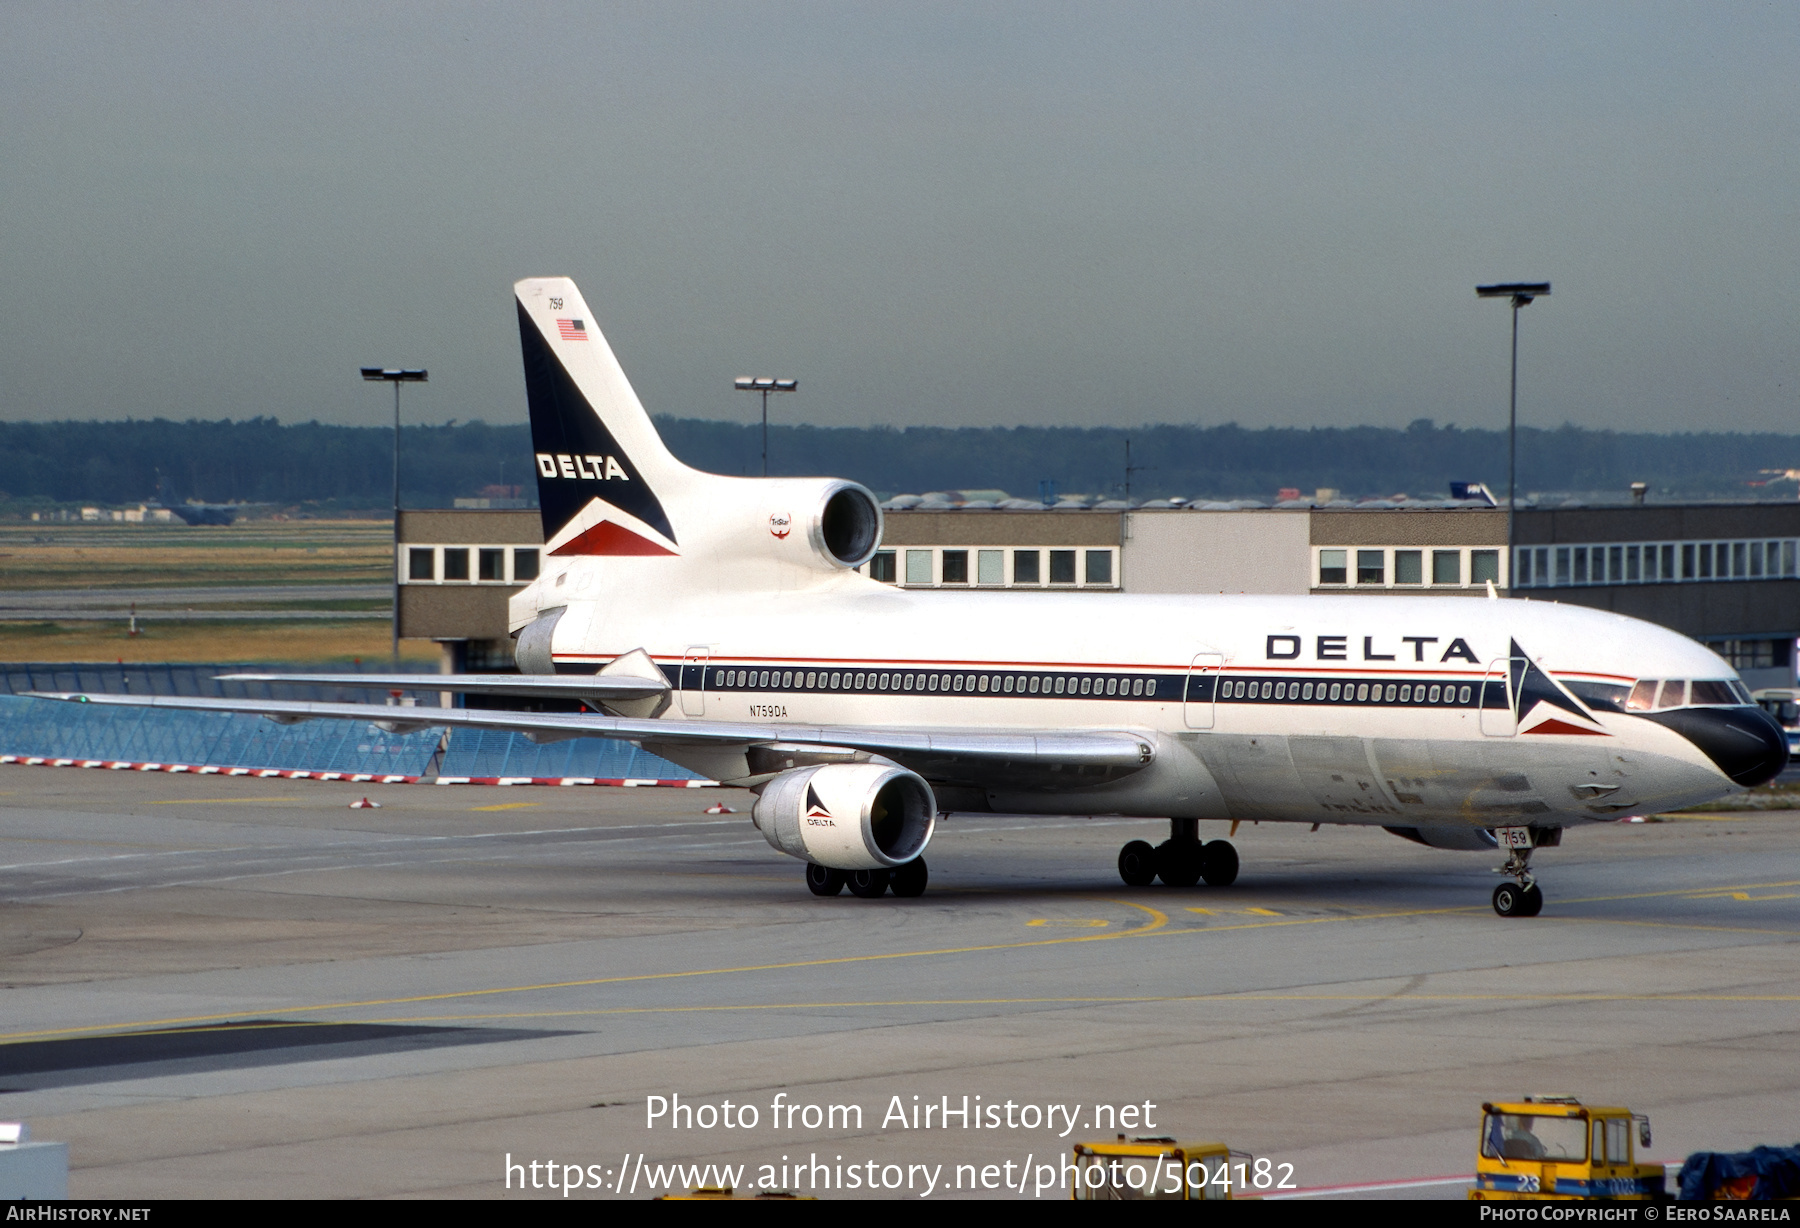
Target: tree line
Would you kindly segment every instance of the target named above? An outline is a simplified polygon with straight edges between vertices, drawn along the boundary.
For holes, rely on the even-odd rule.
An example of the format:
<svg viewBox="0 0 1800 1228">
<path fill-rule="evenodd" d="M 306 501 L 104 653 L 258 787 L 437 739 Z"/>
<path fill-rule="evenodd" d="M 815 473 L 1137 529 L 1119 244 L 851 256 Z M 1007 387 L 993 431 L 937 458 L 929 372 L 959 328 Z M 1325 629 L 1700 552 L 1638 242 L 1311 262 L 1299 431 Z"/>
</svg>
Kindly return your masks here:
<svg viewBox="0 0 1800 1228">
<path fill-rule="evenodd" d="M 998 488 L 1029 499 L 1051 491 L 1116 496 L 1125 491 L 1129 439 L 1132 497 L 1273 498 L 1279 489 L 1335 488 L 1352 497 L 1388 495 L 1443 496 L 1450 480 L 1482 481 L 1502 494 L 1508 465 L 1506 432 L 1462 429 L 1421 419 L 1402 429 L 1376 427 L 1248 428 L 1240 426 L 843 428 L 770 426 L 770 474 L 852 477 L 882 494 Z M 153 499 L 386 507 L 390 496 L 393 433 L 387 429 L 256 420 L 0 423 L 0 497 L 10 502 L 117 503 Z M 1518 440 L 1519 489 L 1530 491 L 1619 491 L 1640 480 L 1660 494 L 1694 497 L 1793 493 L 1793 485 L 1758 486 L 1767 470 L 1800 469 L 1800 435 L 1705 432 L 1674 434 L 1626 433 L 1565 426 L 1555 429 L 1521 428 Z M 403 428 L 400 482 L 408 505 L 439 505 L 495 487 L 521 485 L 527 499 L 536 492 L 528 427 L 474 422 Z M 702 470 L 751 477 L 761 472 L 761 433 L 756 425 L 665 417 L 657 422 L 675 455 Z"/>
</svg>

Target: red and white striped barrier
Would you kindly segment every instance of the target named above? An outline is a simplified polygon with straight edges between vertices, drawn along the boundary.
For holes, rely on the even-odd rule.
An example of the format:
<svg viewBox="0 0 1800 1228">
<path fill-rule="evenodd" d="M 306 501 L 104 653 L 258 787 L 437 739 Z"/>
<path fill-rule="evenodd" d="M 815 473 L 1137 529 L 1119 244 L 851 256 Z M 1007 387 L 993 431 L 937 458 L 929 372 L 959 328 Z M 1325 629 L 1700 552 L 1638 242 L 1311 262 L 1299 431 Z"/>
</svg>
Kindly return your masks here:
<svg viewBox="0 0 1800 1228">
<path fill-rule="evenodd" d="M 646 787 L 691 788 L 717 787 L 715 781 L 636 778 L 547 777 L 423 777 L 408 775 L 211 766 L 32 756 L 0 755 L 0 764 L 35 765 L 97 769 L 304 780 L 345 781 L 356 783 L 397 784 L 433 783 L 443 785 L 515 786 L 520 785 L 551 786 L 594 785 L 631 788 Z"/>
</svg>

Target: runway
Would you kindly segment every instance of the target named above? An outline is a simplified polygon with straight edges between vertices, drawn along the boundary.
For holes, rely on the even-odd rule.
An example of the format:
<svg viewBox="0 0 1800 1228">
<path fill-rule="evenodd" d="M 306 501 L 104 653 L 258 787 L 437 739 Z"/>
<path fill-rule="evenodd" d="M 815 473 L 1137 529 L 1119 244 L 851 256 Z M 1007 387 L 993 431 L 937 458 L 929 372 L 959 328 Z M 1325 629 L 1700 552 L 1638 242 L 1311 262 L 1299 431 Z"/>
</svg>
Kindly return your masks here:
<svg viewBox="0 0 1800 1228">
<path fill-rule="evenodd" d="M 1245 825 L 1236 838 L 1244 872 L 1231 889 L 1123 888 L 1112 866 L 1119 844 L 1157 831 L 1143 822 L 954 815 L 930 846 L 931 888 L 921 900 L 818 899 L 748 824 L 749 795 L 725 791 L 392 786 L 370 794 L 381 810 L 349 810 L 366 786 L 0 767 L 0 1116 L 71 1144 L 71 1194 L 95 1197 L 556 1197 L 524 1163 L 575 1166 L 583 1197 L 648 1197 L 671 1163 L 738 1166 L 841 1183 L 846 1165 L 905 1176 L 890 1197 L 1066 1197 L 1039 1175 L 1082 1137 L 1108 1137 L 1129 1105 L 1133 1132 L 1220 1139 L 1285 1171 L 1292 1191 L 1368 1197 L 1461 1197 L 1483 1100 L 1561 1091 L 1651 1114 L 1656 1158 L 1793 1141 L 1800 1090 L 1800 814 L 1719 815 L 1573 831 L 1536 861 L 1549 900 L 1541 918 L 1501 920 L 1488 907 L 1496 855 L 1439 852 L 1366 830 Z M 755 1126 L 648 1124 L 650 1110 L 684 1104 L 756 1108 Z M 1015 1108 L 1013 1126 L 913 1125 L 915 1106 L 955 1107 Z M 780 1122 L 781 1105 L 817 1106 L 821 1123 Z M 821 1197 L 869 1197 L 833 1183 Z"/>
</svg>

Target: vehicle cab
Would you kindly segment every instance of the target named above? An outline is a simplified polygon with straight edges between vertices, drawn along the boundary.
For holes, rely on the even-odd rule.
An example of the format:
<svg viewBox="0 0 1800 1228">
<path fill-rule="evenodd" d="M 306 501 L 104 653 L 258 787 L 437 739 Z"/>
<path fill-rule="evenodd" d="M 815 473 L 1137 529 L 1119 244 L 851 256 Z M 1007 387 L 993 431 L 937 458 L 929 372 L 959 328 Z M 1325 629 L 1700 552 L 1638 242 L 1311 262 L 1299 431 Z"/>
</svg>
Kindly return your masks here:
<svg viewBox="0 0 1800 1228">
<path fill-rule="evenodd" d="M 1663 1197 L 1667 1188 L 1662 1164 L 1638 1162 L 1634 1149 L 1651 1144 L 1649 1118 L 1622 1107 L 1585 1106 L 1572 1096 L 1538 1096 L 1516 1103 L 1484 1103 L 1475 1187 L 1467 1195 L 1472 1200 L 1558 1200 L 1581 1199 L 1642 1200 Z"/>
</svg>

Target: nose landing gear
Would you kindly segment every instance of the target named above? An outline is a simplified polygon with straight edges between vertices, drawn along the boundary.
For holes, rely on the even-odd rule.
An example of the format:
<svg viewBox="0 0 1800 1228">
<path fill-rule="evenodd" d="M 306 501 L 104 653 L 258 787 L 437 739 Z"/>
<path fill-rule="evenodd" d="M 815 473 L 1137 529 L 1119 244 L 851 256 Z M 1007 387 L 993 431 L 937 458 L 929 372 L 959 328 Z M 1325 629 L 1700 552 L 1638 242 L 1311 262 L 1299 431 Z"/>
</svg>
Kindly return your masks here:
<svg viewBox="0 0 1800 1228">
<path fill-rule="evenodd" d="M 1529 872 L 1530 846 L 1512 848 L 1510 858 L 1497 872 L 1515 877 L 1517 884 L 1505 883 L 1496 888 L 1492 897 L 1492 906 L 1497 914 L 1504 917 L 1530 917 L 1540 914 L 1545 898 Z"/>
<path fill-rule="evenodd" d="M 1192 887 L 1202 880 L 1214 887 L 1229 886 L 1237 877 L 1240 862 L 1234 847 L 1223 839 L 1202 843 L 1198 836 L 1198 820 L 1171 819 L 1171 838 L 1156 847 L 1141 839 L 1126 843 L 1119 853 L 1118 868 L 1122 881 L 1129 886 L 1147 886 L 1159 877 L 1166 886 L 1185 888 Z"/>
</svg>

